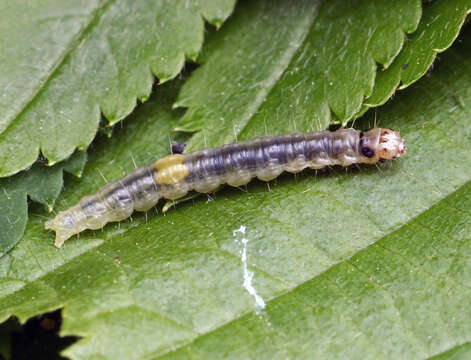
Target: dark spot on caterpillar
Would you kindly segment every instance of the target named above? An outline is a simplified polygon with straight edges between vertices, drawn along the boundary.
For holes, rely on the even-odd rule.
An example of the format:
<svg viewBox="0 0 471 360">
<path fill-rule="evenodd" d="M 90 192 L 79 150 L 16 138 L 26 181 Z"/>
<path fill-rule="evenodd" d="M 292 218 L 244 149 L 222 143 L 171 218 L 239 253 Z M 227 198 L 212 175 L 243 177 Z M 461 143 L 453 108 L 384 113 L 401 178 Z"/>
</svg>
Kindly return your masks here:
<svg viewBox="0 0 471 360">
<path fill-rule="evenodd" d="M 363 130 L 362 132 L 361 130 L 359 137 L 361 140 L 363 138 L 364 134 Z"/>
<path fill-rule="evenodd" d="M 369 147 L 365 145 L 364 144 L 364 139 L 360 139 L 360 146 L 361 152 L 365 157 L 372 158 L 374 155 L 375 154 L 373 150 Z"/>
<path fill-rule="evenodd" d="M 402 66 L 403 71 L 404 70 L 407 69 L 408 65 L 407 63 L 403 65 Z"/>
<path fill-rule="evenodd" d="M 363 155 L 369 158 L 373 157 L 374 155 L 374 151 L 370 148 L 365 146 L 364 148 L 363 146 L 361 150 Z"/>
<path fill-rule="evenodd" d="M 174 154 L 183 154 L 184 150 L 186 146 L 185 144 L 178 142 L 172 142 L 171 149 L 171 153 Z"/>
<path fill-rule="evenodd" d="M 390 129 L 383 129 L 383 131 L 381 133 L 381 138 L 380 143 L 384 143 L 388 141 L 387 137 L 385 137 L 391 133 L 389 132 L 394 132 L 394 130 Z"/>
</svg>

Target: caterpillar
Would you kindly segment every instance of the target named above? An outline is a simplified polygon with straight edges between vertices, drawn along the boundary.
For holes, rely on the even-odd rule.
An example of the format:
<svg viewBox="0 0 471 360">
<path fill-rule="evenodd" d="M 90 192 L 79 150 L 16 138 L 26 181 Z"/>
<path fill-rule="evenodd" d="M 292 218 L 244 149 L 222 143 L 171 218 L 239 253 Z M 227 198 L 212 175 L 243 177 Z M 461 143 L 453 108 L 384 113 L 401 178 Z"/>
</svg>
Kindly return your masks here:
<svg viewBox="0 0 471 360">
<path fill-rule="evenodd" d="M 391 129 L 374 128 L 364 132 L 349 128 L 335 131 L 324 131 L 260 137 L 246 142 L 237 142 L 217 148 L 210 148 L 183 154 L 183 147 L 177 146 L 180 151 L 157 160 L 150 165 L 138 168 L 123 178 L 102 187 L 96 194 L 83 197 L 78 204 L 58 213 L 56 217 L 47 221 L 44 228 L 56 231 L 55 245 L 60 248 L 68 238 L 87 229 L 99 229 L 109 222 L 124 220 L 135 211 L 146 211 L 155 206 L 160 198 L 174 200 L 182 197 L 192 190 L 203 193 L 213 192 L 223 183 L 236 187 L 246 184 L 254 177 L 267 181 L 274 179 L 284 171 L 296 173 L 306 168 L 318 169 L 332 165 L 348 166 L 357 163 L 375 164 L 382 159 L 391 159 L 405 155 L 406 147 L 398 132 Z"/>
</svg>

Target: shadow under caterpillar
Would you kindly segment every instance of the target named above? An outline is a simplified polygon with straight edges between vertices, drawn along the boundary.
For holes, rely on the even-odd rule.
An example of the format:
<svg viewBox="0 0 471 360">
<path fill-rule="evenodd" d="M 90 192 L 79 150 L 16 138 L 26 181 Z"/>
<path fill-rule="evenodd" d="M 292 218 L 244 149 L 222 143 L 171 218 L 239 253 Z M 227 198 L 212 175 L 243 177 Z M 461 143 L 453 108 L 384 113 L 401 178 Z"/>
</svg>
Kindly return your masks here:
<svg viewBox="0 0 471 360">
<path fill-rule="evenodd" d="M 192 190 L 203 193 L 215 191 L 220 185 L 225 183 L 236 187 L 246 184 L 254 177 L 267 181 L 274 179 L 284 171 L 296 173 L 306 168 L 318 169 L 332 165 L 348 166 L 359 163 L 374 164 L 383 159 L 392 159 L 404 155 L 406 151 L 405 143 L 397 131 L 383 128 L 374 128 L 364 132 L 350 128 L 333 131 L 324 131 L 260 137 L 246 142 L 237 142 L 217 148 L 205 149 L 184 154 L 174 154 L 163 157 L 150 165 L 138 168 L 123 178 L 102 187 L 96 194 L 83 197 L 78 204 L 64 211 L 59 212 L 55 218 L 47 221 L 45 227 L 56 232 L 55 246 L 61 247 L 68 238 L 87 229 L 100 229 L 108 222 L 124 220 L 135 211 L 146 211 L 155 206 L 160 198 L 174 200 L 182 197 Z"/>
</svg>

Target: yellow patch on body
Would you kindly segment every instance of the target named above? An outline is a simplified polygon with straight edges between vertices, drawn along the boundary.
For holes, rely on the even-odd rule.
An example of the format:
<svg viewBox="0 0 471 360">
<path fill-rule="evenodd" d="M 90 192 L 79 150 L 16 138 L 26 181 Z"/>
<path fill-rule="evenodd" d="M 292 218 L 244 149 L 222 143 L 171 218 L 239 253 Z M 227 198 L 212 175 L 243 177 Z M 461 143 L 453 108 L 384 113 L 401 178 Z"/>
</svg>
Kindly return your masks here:
<svg viewBox="0 0 471 360">
<path fill-rule="evenodd" d="M 173 155 L 169 155 L 160 159 L 155 162 L 154 167 L 156 168 L 157 172 L 155 179 L 158 184 L 176 184 L 180 182 L 188 176 L 189 172 L 188 167 L 184 164 L 185 156 L 181 154 L 175 154 Z"/>
</svg>

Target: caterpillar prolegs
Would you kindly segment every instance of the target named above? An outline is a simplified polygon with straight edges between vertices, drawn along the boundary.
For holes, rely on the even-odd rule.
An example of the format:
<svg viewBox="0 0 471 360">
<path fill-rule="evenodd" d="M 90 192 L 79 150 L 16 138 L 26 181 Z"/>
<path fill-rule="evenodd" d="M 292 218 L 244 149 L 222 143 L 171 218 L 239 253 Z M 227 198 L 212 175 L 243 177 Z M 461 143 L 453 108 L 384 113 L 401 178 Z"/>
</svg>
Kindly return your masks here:
<svg viewBox="0 0 471 360">
<path fill-rule="evenodd" d="M 245 142 L 237 142 L 220 147 L 201 150 L 183 154 L 173 154 L 162 158 L 150 165 L 136 169 L 125 177 L 102 187 L 96 194 L 83 197 L 79 203 L 67 210 L 59 212 L 55 218 L 46 222 L 45 227 L 56 231 L 55 245 L 60 248 L 66 239 L 87 229 L 99 229 L 109 222 L 122 220 L 130 216 L 133 211 L 146 211 L 155 206 L 160 198 L 177 199 L 182 197 L 192 190 L 203 193 L 212 192 L 225 183 L 236 187 L 247 183 L 254 177 L 267 181 L 274 179 L 284 171 L 296 173 L 308 167 L 318 169 L 331 165 L 347 166 L 356 163 L 375 164 L 381 159 L 392 159 L 403 155 L 407 149 L 399 133 L 390 129 L 375 128 L 364 132 L 349 128 L 332 132 L 328 131 L 311 132 L 304 134 L 298 133 L 275 136 L 266 136 Z"/>
</svg>

